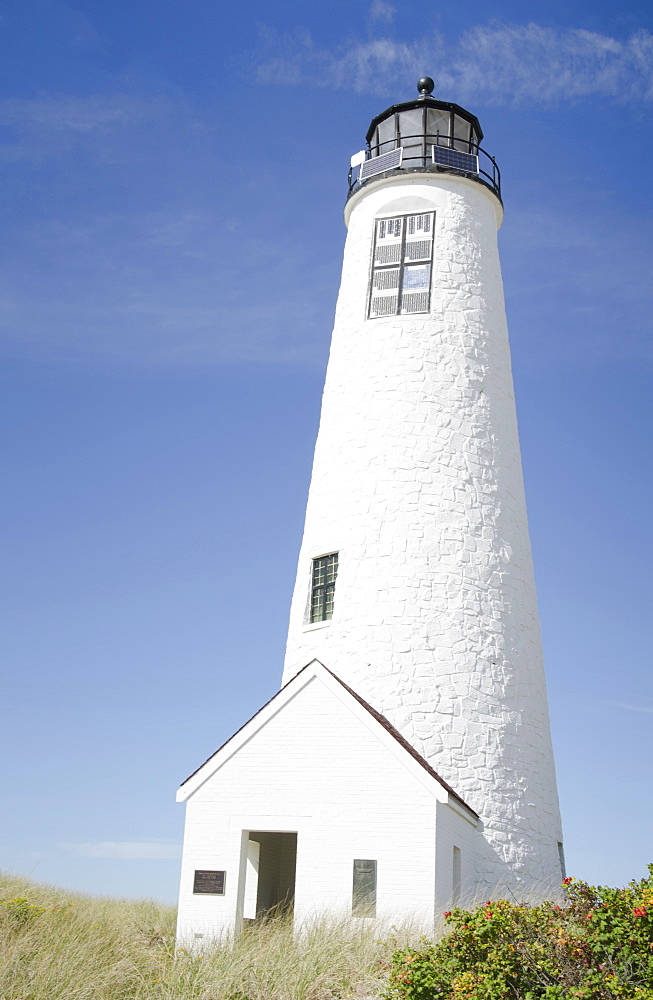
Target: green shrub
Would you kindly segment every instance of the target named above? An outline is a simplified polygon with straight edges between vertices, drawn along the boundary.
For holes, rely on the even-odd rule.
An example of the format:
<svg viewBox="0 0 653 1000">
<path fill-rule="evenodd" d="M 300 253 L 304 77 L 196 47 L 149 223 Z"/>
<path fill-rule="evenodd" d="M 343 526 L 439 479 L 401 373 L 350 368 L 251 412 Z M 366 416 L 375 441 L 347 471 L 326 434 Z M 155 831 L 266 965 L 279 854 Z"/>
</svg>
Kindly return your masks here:
<svg viewBox="0 0 653 1000">
<path fill-rule="evenodd" d="M 449 935 L 441 941 L 406 947 L 420 938 L 409 926 L 394 929 L 392 938 L 374 923 L 316 919 L 297 934 L 286 917 L 261 922 L 233 941 L 216 941 L 203 956 L 174 949 L 174 909 L 151 902 L 134 902 L 86 897 L 10 877 L 0 877 L 0 1000 L 363 1000 L 385 994 L 393 1000 L 645 1000 L 653 1000 L 653 867 L 650 878 L 622 889 L 595 888 L 573 881 L 562 909 L 552 903 L 531 906 L 495 901 L 470 912 L 456 909 L 448 918 Z"/>
<path fill-rule="evenodd" d="M 404 948 L 393 953 L 386 1000 L 564 1000 L 653 1000 L 653 864 L 648 878 L 619 889 L 596 887 L 566 878 L 566 900 L 563 906 L 548 902 L 537 905 L 517 904 L 502 900 L 490 901 L 472 911 L 457 909 L 444 915 L 451 932 L 437 944 L 424 941 L 420 948 Z"/>
</svg>

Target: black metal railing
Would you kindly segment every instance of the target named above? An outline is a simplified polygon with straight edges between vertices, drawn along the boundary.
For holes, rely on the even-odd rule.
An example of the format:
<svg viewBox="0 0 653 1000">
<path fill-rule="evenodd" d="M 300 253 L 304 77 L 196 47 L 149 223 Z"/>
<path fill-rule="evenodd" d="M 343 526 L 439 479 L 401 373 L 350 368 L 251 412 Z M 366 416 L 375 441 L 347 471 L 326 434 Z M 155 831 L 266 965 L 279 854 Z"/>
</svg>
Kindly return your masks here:
<svg viewBox="0 0 653 1000">
<path fill-rule="evenodd" d="M 403 170 L 411 171 L 450 172 L 477 180 L 491 189 L 501 201 L 501 184 L 500 173 L 496 160 L 473 140 L 438 135 L 417 134 L 404 136 L 371 146 L 367 151 L 365 164 L 384 154 L 402 148 L 401 165 L 391 168 L 386 172 L 391 173 Z M 449 148 L 478 157 L 478 171 L 470 170 L 434 162 L 432 150 L 433 146 Z M 350 195 L 372 179 L 380 177 L 385 171 L 361 178 L 362 163 L 358 168 L 350 168 L 348 180 Z"/>
</svg>

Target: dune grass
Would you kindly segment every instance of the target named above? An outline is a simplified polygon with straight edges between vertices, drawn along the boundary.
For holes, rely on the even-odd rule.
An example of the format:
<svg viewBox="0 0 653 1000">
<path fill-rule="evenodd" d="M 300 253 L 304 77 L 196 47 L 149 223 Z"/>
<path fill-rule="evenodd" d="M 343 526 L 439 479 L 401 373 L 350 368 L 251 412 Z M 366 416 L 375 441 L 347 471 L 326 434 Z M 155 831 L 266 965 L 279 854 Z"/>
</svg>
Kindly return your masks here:
<svg viewBox="0 0 653 1000">
<path fill-rule="evenodd" d="M 295 936 L 288 921 L 280 917 L 250 928 L 234 943 L 217 944 L 205 957 L 174 951 L 175 908 L 149 901 L 135 902 L 78 895 L 8 875 L 0 879 L 0 997 L 4 1000 L 356 1000 L 379 996 L 386 984 L 389 959 L 395 948 L 418 942 L 419 932 L 394 928 L 379 941 L 379 928 L 320 920 Z"/>
</svg>

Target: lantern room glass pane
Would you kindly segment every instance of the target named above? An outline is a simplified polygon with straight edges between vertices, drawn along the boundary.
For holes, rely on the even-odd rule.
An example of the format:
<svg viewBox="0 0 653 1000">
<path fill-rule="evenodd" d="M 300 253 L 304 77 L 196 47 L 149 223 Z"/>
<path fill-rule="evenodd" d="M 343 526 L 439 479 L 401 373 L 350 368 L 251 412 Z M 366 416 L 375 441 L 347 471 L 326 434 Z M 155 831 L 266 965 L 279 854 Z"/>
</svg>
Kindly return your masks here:
<svg viewBox="0 0 653 1000">
<path fill-rule="evenodd" d="M 401 137 L 401 145 L 405 147 L 407 145 L 415 145 L 421 142 L 422 137 L 424 134 L 424 113 L 422 108 L 413 108 L 413 111 L 402 111 L 399 117 L 399 133 Z"/>
<path fill-rule="evenodd" d="M 429 138 L 435 138 L 439 132 L 441 145 L 448 145 L 448 142 L 442 140 L 443 138 L 448 139 L 450 128 L 450 122 L 451 116 L 448 111 L 436 109 L 428 109 L 427 114 L 427 131 Z"/>
<path fill-rule="evenodd" d="M 423 157 L 424 141 L 424 126 L 423 109 L 419 108 L 401 112 L 399 116 L 400 143 L 404 150 L 403 161 L 409 160 L 408 166 L 416 165 L 415 158 Z"/>
<path fill-rule="evenodd" d="M 401 112 L 399 115 L 399 128 L 403 146 L 405 143 L 405 139 L 411 137 L 417 136 L 419 139 L 424 134 L 423 121 L 423 109 L 419 108 Z"/>
<path fill-rule="evenodd" d="M 378 151 L 374 151 L 374 155 L 381 155 L 386 152 L 389 152 L 396 148 L 395 123 L 395 117 L 392 116 L 379 124 L 376 133 L 375 143 L 379 146 Z"/>
<path fill-rule="evenodd" d="M 454 147 L 460 151 L 469 152 L 470 150 L 471 127 L 470 123 L 456 115 L 453 116 L 454 130 Z"/>
</svg>

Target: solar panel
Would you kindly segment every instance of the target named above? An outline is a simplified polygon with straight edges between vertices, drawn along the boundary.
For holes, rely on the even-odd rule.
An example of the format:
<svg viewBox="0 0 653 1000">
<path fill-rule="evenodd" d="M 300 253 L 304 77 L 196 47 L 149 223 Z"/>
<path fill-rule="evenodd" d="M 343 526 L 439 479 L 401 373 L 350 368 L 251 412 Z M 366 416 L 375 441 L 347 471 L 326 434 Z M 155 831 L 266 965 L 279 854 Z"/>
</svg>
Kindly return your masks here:
<svg viewBox="0 0 653 1000">
<path fill-rule="evenodd" d="M 403 150 L 399 148 L 375 157 L 373 157 L 363 163 L 360 170 L 359 180 L 363 181 L 370 177 L 389 169 L 395 168 L 401 166 L 402 154 Z"/>
<path fill-rule="evenodd" d="M 432 150 L 433 162 L 445 166 L 470 172 L 478 173 L 478 156 L 474 154 L 465 153 L 455 149 L 448 147 L 433 145 Z"/>
</svg>

